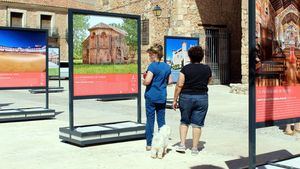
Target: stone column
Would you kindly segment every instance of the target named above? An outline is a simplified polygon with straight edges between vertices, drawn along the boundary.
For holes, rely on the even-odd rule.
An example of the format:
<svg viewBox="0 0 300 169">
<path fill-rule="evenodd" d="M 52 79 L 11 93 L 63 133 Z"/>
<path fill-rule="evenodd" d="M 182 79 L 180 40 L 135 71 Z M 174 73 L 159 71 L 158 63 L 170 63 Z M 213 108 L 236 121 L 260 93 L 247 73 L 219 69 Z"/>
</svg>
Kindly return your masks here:
<svg viewBox="0 0 300 169">
<path fill-rule="evenodd" d="M 0 21 L 0 26 L 7 26 L 7 21 L 8 23 L 7 18 L 7 10 L 5 6 L 0 6 L 0 15 L 2 19 Z"/>
<path fill-rule="evenodd" d="M 248 45 L 248 0 L 242 0 L 242 36 L 242 41 L 241 58 L 242 76 L 242 82 L 243 84 L 247 84 L 248 82 L 248 74 L 249 70 L 248 63 L 249 55 L 248 50 L 249 46 Z"/>
</svg>

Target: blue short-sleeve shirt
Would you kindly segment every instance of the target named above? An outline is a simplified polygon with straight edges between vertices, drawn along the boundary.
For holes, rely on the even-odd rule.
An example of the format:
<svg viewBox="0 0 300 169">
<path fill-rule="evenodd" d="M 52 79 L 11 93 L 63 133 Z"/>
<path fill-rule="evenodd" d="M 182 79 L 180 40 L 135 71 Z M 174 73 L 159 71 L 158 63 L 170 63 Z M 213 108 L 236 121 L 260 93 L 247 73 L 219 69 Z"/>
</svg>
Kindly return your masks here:
<svg viewBox="0 0 300 169">
<path fill-rule="evenodd" d="M 145 95 L 145 99 L 148 99 L 155 103 L 165 103 L 166 101 L 167 94 L 167 90 L 166 88 L 168 83 L 168 79 L 171 73 L 171 67 L 167 64 L 163 62 L 152 62 L 149 66 L 147 70 L 153 73 L 153 77 L 152 81 L 146 88 Z"/>
</svg>

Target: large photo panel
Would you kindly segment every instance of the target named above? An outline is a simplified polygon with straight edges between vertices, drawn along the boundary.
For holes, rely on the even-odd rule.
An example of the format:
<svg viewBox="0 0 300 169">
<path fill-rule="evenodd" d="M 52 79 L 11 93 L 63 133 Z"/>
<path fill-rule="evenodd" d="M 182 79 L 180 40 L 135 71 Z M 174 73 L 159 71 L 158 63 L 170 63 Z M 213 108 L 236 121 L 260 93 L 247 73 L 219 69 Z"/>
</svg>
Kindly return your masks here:
<svg viewBox="0 0 300 169">
<path fill-rule="evenodd" d="M 46 87 L 46 55 L 47 35 L 46 31 L 24 29 L 20 29 L 8 28 L 0 27 L 0 88 L 25 88 Z"/>
<path fill-rule="evenodd" d="M 171 73 L 172 81 L 173 83 L 177 83 L 179 76 L 180 71 L 182 67 L 190 63 L 190 60 L 188 56 L 188 51 L 191 47 L 200 45 L 199 44 L 199 38 L 183 37 L 165 36 L 165 62 L 171 66 Z"/>
<path fill-rule="evenodd" d="M 73 13 L 73 75 L 74 97 L 87 96 L 120 95 L 138 94 L 138 59 L 139 55 L 138 50 L 138 38 L 139 34 L 138 25 L 138 19 L 126 18 L 128 17 L 107 16 L 104 14 L 85 14 Z"/>
<path fill-rule="evenodd" d="M 270 0 L 256 0 L 256 54 L 255 58 L 256 66 L 256 123 L 262 123 L 293 119 L 300 117 L 300 40 L 299 36 L 300 30 L 299 26 L 300 24 L 298 3 L 300 5 L 300 0 L 278 2 Z"/>
</svg>

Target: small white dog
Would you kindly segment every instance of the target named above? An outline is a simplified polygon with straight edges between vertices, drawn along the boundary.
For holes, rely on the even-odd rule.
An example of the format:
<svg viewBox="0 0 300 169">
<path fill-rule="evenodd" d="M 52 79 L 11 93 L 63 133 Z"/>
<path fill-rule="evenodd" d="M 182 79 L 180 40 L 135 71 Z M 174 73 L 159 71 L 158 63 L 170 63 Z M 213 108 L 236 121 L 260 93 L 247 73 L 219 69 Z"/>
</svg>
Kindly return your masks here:
<svg viewBox="0 0 300 169">
<path fill-rule="evenodd" d="M 152 140 L 151 157 L 154 158 L 158 157 L 160 160 L 164 156 L 162 155 L 167 153 L 167 148 L 169 139 L 171 132 L 171 128 L 167 125 L 165 125 L 161 127 L 158 133 L 155 133 Z"/>
</svg>

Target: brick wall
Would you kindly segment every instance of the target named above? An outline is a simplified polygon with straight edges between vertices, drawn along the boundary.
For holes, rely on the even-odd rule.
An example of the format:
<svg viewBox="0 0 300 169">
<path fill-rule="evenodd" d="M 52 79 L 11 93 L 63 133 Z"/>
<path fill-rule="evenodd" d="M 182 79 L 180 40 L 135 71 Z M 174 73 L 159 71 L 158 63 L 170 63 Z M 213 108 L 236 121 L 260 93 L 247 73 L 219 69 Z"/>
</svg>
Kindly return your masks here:
<svg viewBox="0 0 300 169">
<path fill-rule="evenodd" d="M 242 0 L 242 34 L 242 38 L 241 42 L 242 42 L 241 56 L 241 60 L 242 76 L 242 83 L 248 83 L 248 69 L 249 71 L 248 62 L 249 55 L 248 48 L 249 48 L 248 41 L 248 21 L 248 1 L 246 0 Z"/>
</svg>

